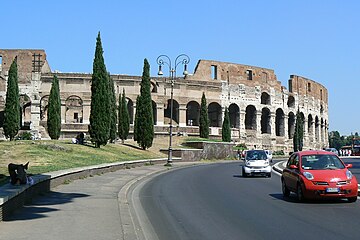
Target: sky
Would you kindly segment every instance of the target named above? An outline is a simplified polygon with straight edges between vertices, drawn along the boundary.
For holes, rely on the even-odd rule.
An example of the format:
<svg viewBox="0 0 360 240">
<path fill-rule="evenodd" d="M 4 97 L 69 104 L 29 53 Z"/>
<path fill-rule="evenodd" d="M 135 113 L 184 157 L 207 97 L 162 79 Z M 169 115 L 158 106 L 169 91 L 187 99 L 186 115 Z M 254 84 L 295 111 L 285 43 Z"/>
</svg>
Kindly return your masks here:
<svg viewBox="0 0 360 240">
<path fill-rule="evenodd" d="M 164 53 L 173 60 L 180 54 L 186 53 L 190 58 L 189 73 L 193 72 L 198 60 L 205 59 L 249 65 L 273 69 L 279 81 L 288 89 L 288 77 L 293 74 L 311 79 L 325 86 L 329 93 L 329 131 L 338 131 L 343 136 L 360 131 L 360 112 L 356 106 L 360 88 L 360 45 L 360 0 L 221 0 L 133 0 L 129 1 L 115 0 L 63 0 L 59 1 L 39 0 L 0 0 L 1 18 L 0 49 L 44 49 L 52 71 L 91 73 L 97 35 L 100 31 L 107 71 L 114 74 L 142 75 L 144 57 L 148 59 L 151 67 L 151 75 L 156 77 L 157 71 L 156 57 Z"/>
</svg>

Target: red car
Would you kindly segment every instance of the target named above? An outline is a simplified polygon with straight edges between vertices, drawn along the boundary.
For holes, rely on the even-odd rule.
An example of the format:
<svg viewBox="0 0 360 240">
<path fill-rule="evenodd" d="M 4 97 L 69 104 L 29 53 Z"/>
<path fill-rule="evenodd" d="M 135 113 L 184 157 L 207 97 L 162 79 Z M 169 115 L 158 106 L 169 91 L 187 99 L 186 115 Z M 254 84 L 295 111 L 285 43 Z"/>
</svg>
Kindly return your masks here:
<svg viewBox="0 0 360 240">
<path fill-rule="evenodd" d="M 296 152 L 291 155 L 284 170 L 283 170 L 281 179 L 282 185 L 282 190 L 284 197 L 288 197 L 291 192 L 295 192 L 299 201 L 311 198 L 347 198 L 349 202 L 354 202 L 357 200 L 358 190 L 358 184 L 357 180 L 348 169 L 352 167 L 352 164 L 345 165 L 341 159 L 335 153 L 324 151 L 311 150 L 307 151 Z"/>
</svg>

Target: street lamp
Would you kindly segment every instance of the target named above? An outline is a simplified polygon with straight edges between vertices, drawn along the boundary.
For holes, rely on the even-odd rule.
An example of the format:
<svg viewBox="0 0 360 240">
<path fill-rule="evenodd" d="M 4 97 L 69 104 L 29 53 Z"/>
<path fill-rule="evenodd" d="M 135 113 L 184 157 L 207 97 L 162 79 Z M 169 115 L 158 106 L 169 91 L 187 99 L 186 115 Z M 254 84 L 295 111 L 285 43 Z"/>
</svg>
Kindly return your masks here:
<svg viewBox="0 0 360 240">
<path fill-rule="evenodd" d="M 163 75 L 162 68 L 164 64 L 168 65 L 169 69 L 169 75 L 171 83 L 171 92 L 170 113 L 169 134 L 169 140 L 168 157 L 167 164 L 165 165 L 171 166 L 172 162 L 172 134 L 173 106 L 173 93 L 174 81 L 176 77 L 176 70 L 178 65 L 180 64 L 184 65 L 184 69 L 183 74 L 185 77 L 188 75 L 187 68 L 187 64 L 189 63 L 190 59 L 186 54 L 181 54 L 176 57 L 174 64 L 172 67 L 172 62 L 170 58 L 166 55 L 160 55 L 156 60 L 159 67 L 158 75 L 161 76 Z"/>
</svg>

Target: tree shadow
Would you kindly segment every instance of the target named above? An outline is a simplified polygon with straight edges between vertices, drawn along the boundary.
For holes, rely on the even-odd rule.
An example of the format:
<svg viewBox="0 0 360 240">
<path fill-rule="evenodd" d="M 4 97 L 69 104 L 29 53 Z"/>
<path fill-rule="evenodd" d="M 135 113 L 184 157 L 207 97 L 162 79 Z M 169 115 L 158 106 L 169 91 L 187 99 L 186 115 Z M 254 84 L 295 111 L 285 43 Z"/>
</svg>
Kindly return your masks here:
<svg viewBox="0 0 360 240">
<path fill-rule="evenodd" d="M 45 213 L 60 211 L 58 207 L 48 207 L 63 204 L 71 203 L 74 199 L 79 198 L 89 197 L 90 195 L 78 193 L 64 193 L 51 191 L 46 193 L 39 195 L 33 199 L 31 203 L 26 204 L 22 207 L 12 213 L 5 221 L 11 222 L 12 221 L 37 219 L 47 217 Z"/>
</svg>

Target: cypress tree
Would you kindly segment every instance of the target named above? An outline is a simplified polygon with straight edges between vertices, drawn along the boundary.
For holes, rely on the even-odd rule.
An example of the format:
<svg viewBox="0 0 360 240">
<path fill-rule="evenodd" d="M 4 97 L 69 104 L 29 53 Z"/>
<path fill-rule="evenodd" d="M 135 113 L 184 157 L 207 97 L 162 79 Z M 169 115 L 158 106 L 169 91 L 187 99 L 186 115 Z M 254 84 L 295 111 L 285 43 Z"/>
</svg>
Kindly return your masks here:
<svg viewBox="0 0 360 240">
<path fill-rule="evenodd" d="M 303 119 L 300 113 L 299 108 L 297 111 L 296 117 L 295 130 L 293 140 L 293 144 L 294 152 L 301 151 L 302 151 L 303 145 Z"/>
<path fill-rule="evenodd" d="M 136 109 L 134 123 L 134 128 L 133 133 L 134 137 L 134 141 L 137 141 L 138 137 L 138 131 L 139 133 L 138 126 L 138 115 L 137 106 L 140 106 L 140 95 L 138 95 L 136 99 Z"/>
<path fill-rule="evenodd" d="M 115 142 L 117 129 L 116 130 L 117 118 L 116 99 L 114 85 L 109 73 L 108 78 L 109 78 L 110 100 L 110 125 L 109 140 L 112 144 L 113 143 Z"/>
<path fill-rule="evenodd" d="M 230 124 L 229 113 L 227 107 L 225 107 L 225 113 L 224 120 L 222 126 L 222 141 L 226 142 L 230 142 L 231 140 L 231 131 Z"/>
<path fill-rule="evenodd" d="M 95 54 L 93 65 L 93 70 L 91 88 L 91 101 L 89 132 L 92 141 L 95 145 L 96 148 L 98 148 L 102 145 L 106 145 L 109 138 L 110 132 L 110 114 L 108 114 L 110 107 L 109 86 L 109 82 L 108 75 L 104 61 L 102 44 L 101 43 L 100 33 L 99 31 L 97 38 Z"/>
<path fill-rule="evenodd" d="M 4 135 L 12 141 L 17 134 L 20 128 L 20 105 L 19 94 L 18 81 L 17 58 L 16 56 L 10 67 L 9 72 L 7 85 L 6 100 L 4 112 L 4 123 L 3 125 Z"/>
<path fill-rule="evenodd" d="M 205 94 L 203 93 L 201 101 L 200 114 L 200 120 L 199 125 L 200 137 L 203 138 L 208 138 L 209 136 L 209 123 L 207 106 Z"/>
<path fill-rule="evenodd" d="M 125 139 L 126 140 L 129 133 L 130 119 L 129 114 L 126 103 L 125 90 L 124 88 L 123 90 L 123 94 L 119 96 L 119 102 L 118 115 L 119 113 L 118 120 L 118 133 L 119 137 L 122 141 L 123 144 Z"/>
<path fill-rule="evenodd" d="M 151 88 L 150 77 L 150 66 L 147 60 L 148 59 L 144 59 L 144 63 L 142 79 L 140 89 L 140 93 L 139 102 L 137 102 L 136 116 L 137 116 L 136 136 L 136 140 L 143 150 L 152 146 L 154 135 L 154 128 L 153 117 L 152 104 L 150 88 Z"/>
<path fill-rule="evenodd" d="M 60 94 L 59 83 L 58 79 L 56 75 L 54 75 L 48 103 L 47 122 L 47 130 L 49 135 L 51 139 L 55 139 L 55 140 L 59 139 L 61 130 L 61 103 Z"/>
</svg>

